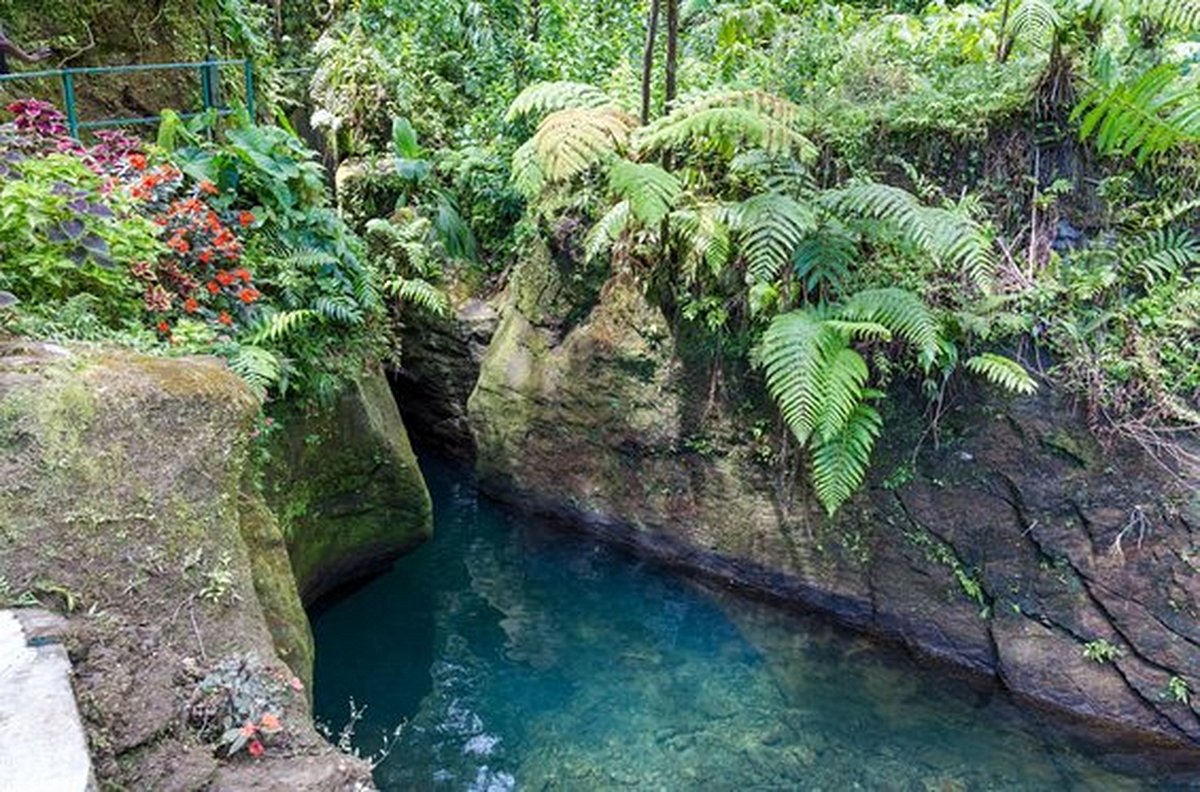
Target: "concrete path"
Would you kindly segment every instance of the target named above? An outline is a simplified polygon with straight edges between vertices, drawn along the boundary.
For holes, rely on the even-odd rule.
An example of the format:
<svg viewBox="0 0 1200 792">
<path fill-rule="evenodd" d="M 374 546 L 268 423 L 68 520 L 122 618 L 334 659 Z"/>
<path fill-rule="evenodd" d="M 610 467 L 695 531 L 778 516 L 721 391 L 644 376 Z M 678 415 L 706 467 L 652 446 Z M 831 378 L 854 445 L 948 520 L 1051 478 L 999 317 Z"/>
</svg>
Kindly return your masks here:
<svg viewBox="0 0 1200 792">
<path fill-rule="evenodd" d="M 69 679 L 71 666 L 65 650 L 54 641 L 56 617 L 43 611 L 0 611 L 0 790 L 7 792 L 81 792 L 94 789 L 86 740 Z"/>
</svg>

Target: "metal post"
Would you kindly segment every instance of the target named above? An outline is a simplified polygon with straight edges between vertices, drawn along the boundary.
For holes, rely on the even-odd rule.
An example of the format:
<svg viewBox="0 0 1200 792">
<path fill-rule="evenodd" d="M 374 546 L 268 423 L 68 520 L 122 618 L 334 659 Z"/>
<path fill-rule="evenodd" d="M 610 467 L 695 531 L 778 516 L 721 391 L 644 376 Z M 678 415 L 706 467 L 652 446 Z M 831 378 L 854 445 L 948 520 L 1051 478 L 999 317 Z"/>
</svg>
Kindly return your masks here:
<svg viewBox="0 0 1200 792">
<path fill-rule="evenodd" d="M 212 97 L 211 72 L 207 63 L 200 67 L 201 86 L 202 98 L 202 107 L 204 111 L 210 110 Z"/>
<path fill-rule="evenodd" d="M 71 70 L 63 70 L 62 75 L 63 95 L 70 136 L 77 139 L 79 138 L 79 123 L 77 113 L 74 83 L 73 74 Z"/>
<path fill-rule="evenodd" d="M 255 123 L 255 94 L 253 61 L 247 57 L 244 63 L 245 86 L 246 98 L 246 107 L 251 123 Z"/>
</svg>

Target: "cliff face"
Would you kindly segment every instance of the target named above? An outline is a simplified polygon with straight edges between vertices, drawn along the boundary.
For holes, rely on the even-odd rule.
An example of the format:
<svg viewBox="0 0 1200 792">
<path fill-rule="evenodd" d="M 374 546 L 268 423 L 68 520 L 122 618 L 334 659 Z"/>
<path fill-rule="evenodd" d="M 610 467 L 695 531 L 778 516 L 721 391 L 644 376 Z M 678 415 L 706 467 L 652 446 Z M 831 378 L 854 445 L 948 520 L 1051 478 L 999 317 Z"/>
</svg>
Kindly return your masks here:
<svg viewBox="0 0 1200 792">
<path fill-rule="evenodd" d="M 262 679 L 311 676 L 312 643 L 278 525 L 249 480 L 247 448 L 258 407 L 241 382 L 216 361 L 203 359 L 155 359 L 124 352 L 70 350 L 51 345 L 8 342 L 0 350 L 0 600 L 18 604 L 36 599 L 67 617 L 66 644 L 75 667 L 74 683 L 100 782 L 130 788 L 252 788 L 269 783 L 297 789 L 341 789 L 370 781 L 367 766 L 334 750 L 313 730 L 305 695 L 286 686 L 279 715 L 286 730 L 260 761 L 218 759 L 201 735 L 193 711 L 204 678 L 228 662 L 245 662 Z"/>
<path fill-rule="evenodd" d="M 272 443 L 265 490 L 273 510 L 280 519 L 301 597 L 307 604 L 338 586 L 384 569 L 399 555 L 432 536 L 432 504 L 395 401 L 383 374 L 366 372 L 348 386 L 328 410 L 283 410 L 282 430 Z"/>
<path fill-rule="evenodd" d="M 803 481 L 790 478 L 770 417 L 748 378 L 727 373 L 724 382 L 694 375 L 681 340 L 631 275 L 615 275 L 580 321 L 559 266 L 543 251 L 522 262 L 496 303 L 501 317 L 467 404 L 481 484 L 497 497 L 578 523 L 653 556 L 783 600 L 820 608 L 850 625 L 891 636 L 924 653 L 997 677 L 1017 695 L 1115 730 L 1168 743 L 1200 745 L 1200 719 L 1188 693 L 1200 687 L 1200 586 L 1194 567 L 1200 555 L 1200 504 L 1137 448 L 1099 449 L 1071 407 L 1053 393 L 1013 400 L 985 392 L 962 393 L 940 421 L 937 443 L 926 434 L 921 401 L 890 400 L 887 429 L 867 487 L 831 521 L 806 504 Z M 416 373 L 444 370 L 467 351 L 406 345 L 406 369 Z"/>
</svg>

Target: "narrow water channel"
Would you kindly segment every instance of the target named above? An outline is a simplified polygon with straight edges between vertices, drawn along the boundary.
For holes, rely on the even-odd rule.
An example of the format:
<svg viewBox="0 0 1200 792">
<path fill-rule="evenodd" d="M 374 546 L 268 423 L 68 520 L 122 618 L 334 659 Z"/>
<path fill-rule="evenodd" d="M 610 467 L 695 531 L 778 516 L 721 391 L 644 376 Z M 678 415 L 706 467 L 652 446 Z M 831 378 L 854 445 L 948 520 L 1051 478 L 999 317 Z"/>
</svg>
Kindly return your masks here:
<svg viewBox="0 0 1200 792">
<path fill-rule="evenodd" d="M 1116 774 L 1056 737 L 1057 726 L 1018 708 L 998 692 L 961 681 L 815 619 L 718 593 L 581 537 L 548 530 L 479 498 L 464 469 L 428 462 L 425 467 L 435 504 L 436 539 L 398 563 L 394 570 L 312 614 L 317 648 L 316 691 L 317 717 L 337 730 L 348 718 L 349 701 L 365 708 L 353 742 L 367 756 L 380 750 L 381 736 L 404 724 L 375 779 L 383 790 L 845 790 L 849 789 L 928 790 L 1136 789 L 1158 787 L 1151 779 Z"/>
</svg>

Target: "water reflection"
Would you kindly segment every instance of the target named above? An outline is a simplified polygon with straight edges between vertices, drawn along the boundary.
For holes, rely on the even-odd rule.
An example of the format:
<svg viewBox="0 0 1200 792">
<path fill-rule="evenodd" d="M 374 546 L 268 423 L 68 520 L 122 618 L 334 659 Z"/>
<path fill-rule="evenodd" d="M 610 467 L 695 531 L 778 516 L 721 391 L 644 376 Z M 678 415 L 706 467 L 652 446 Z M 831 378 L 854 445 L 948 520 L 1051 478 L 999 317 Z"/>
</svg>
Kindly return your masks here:
<svg viewBox="0 0 1200 792">
<path fill-rule="evenodd" d="M 367 755 L 379 749 L 379 735 L 406 720 L 401 738 L 375 774 L 383 790 L 478 790 L 697 789 L 921 790 L 1138 789 L 1151 784 L 1104 769 L 995 691 L 932 672 L 890 650 L 821 623 L 706 588 L 627 558 L 584 538 L 546 531 L 478 501 L 458 470 L 430 465 L 427 472 L 436 505 L 437 539 L 399 563 L 396 570 L 314 615 L 317 650 L 317 714 L 335 727 L 345 720 L 348 698 L 368 707 L 356 741 Z"/>
</svg>

